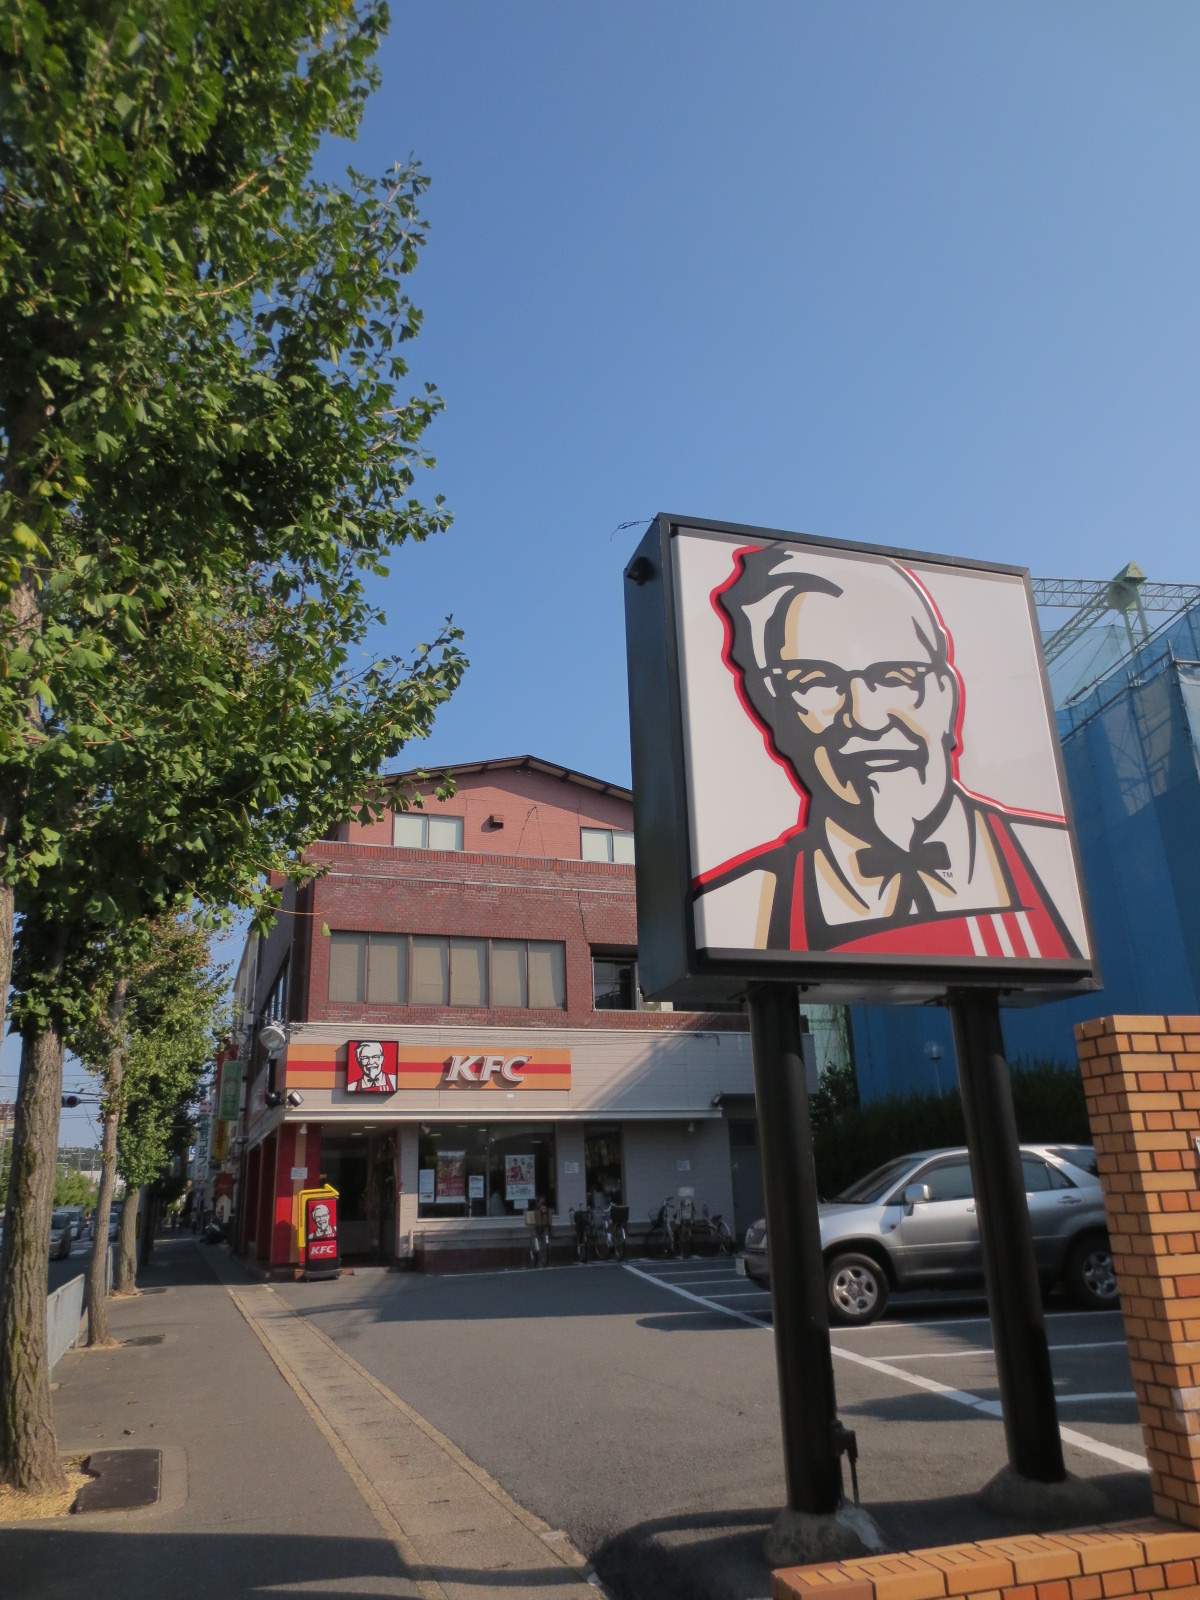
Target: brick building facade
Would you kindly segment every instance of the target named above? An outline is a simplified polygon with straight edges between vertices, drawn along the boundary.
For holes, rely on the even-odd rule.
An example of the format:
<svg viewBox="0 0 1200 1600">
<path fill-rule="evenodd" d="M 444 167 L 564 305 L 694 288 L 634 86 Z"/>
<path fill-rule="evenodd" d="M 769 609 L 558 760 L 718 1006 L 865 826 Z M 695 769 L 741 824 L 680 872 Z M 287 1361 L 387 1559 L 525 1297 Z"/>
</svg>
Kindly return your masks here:
<svg viewBox="0 0 1200 1600">
<path fill-rule="evenodd" d="M 300 1190 L 326 1180 L 339 1190 L 342 1251 L 348 1257 L 444 1266 L 525 1247 L 524 1211 L 536 1194 L 551 1204 L 557 1237 L 570 1236 L 569 1211 L 598 1197 L 630 1206 L 633 1236 L 667 1195 L 687 1194 L 743 1227 L 761 1213 L 748 1032 L 740 1012 L 686 1013 L 647 1006 L 637 987 L 632 798 L 628 790 L 526 757 L 455 768 L 455 796 L 439 802 L 429 781 L 417 785 L 423 804 L 345 826 L 310 852 L 322 874 L 298 890 L 287 885 L 279 922 L 268 938 L 248 944 L 238 976 L 244 1104 L 235 1160 L 239 1174 L 237 1236 L 242 1248 L 276 1270 L 296 1266 Z M 270 1062 L 257 1037 L 271 1018 L 287 1027 L 287 1048 Z"/>
</svg>

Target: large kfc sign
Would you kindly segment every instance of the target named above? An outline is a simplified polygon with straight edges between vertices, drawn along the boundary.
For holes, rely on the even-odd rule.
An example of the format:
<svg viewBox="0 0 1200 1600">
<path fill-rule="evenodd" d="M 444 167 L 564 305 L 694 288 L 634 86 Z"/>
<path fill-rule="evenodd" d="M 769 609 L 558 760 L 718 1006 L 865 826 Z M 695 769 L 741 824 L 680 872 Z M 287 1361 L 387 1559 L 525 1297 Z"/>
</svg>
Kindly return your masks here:
<svg viewBox="0 0 1200 1600">
<path fill-rule="evenodd" d="M 719 992 L 722 980 L 780 976 L 816 986 L 834 997 L 932 999 L 957 981 L 1012 987 L 1091 988 L 1092 953 L 1054 721 L 1027 575 L 1016 569 L 659 517 L 627 570 L 626 596 L 634 776 L 640 975 L 647 994 L 685 1000 Z"/>
<path fill-rule="evenodd" d="M 449 1051 L 430 1047 L 400 1047 L 396 1041 L 365 1040 L 348 1042 L 345 1086 L 348 1093 L 392 1095 L 398 1091 L 477 1088 L 534 1091 L 565 1091 L 571 1088 L 571 1058 L 569 1049 L 542 1049 L 524 1050 L 486 1048 Z"/>
</svg>

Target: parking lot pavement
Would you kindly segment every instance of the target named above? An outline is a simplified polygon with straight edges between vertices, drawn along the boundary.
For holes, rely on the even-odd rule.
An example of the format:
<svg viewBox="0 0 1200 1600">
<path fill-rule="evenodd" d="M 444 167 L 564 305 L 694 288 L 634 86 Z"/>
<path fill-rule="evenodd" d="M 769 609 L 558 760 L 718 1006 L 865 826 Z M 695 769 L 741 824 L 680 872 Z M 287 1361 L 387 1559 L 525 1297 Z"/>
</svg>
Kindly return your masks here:
<svg viewBox="0 0 1200 1600">
<path fill-rule="evenodd" d="M 769 1296 L 735 1276 L 732 1261 L 703 1258 L 444 1276 L 364 1272 L 330 1283 L 279 1286 L 283 1297 L 504 1485 L 521 1504 L 566 1533 L 619 1595 L 743 1600 L 769 1591 L 760 1541 L 784 1495 L 773 1337 L 769 1325 Z M 867 1330 L 839 1330 L 834 1339 L 840 1414 L 858 1436 L 861 1498 L 896 1549 L 1020 1532 L 981 1507 L 976 1493 L 1006 1461 L 985 1310 L 979 1303 L 926 1298 Z M 1047 1317 L 1069 1467 L 1104 1488 L 1116 1519 L 1148 1514 L 1150 1499 L 1119 1316 L 1055 1309 Z"/>
<path fill-rule="evenodd" d="M 1002 1415 L 986 1303 L 965 1296 L 897 1295 L 884 1320 L 862 1329 L 834 1329 L 832 1342 L 837 1365 L 852 1365 L 886 1375 L 914 1389 L 987 1416 Z M 1071 1449 L 1131 1471 L 1147 1472 L 1120 1312 L 1080 1311 L 1056 1306 L 1047 1310 L 1046 1321 L 1063 1440 Z M 676 1296 L 708 1304 L 726 1315 L 770 1326 L 770 1294 L 737 1274 L 732 1261 L 633 1263 L 627 1269 L 651 1279 Z"/>
</svg>

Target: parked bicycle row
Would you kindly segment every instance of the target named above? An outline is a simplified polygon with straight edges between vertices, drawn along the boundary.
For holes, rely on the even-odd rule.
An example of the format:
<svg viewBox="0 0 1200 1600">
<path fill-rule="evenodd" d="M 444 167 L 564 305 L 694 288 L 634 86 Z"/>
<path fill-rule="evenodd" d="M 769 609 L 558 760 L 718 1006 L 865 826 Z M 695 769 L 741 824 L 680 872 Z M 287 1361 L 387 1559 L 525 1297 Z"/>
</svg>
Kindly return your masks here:
<svg viewBox="0 0 1200 1600">
<path fill-rule="evenodd" d="M 731 1230 L 721 1214 L 710 1215 L 706 1204 L 697 1215 L 693 1199 L 668 1196 L 656 1212 L 650 1212 L 649 1229 L 643 1242 L 646 1255 L 688 1258 L 694 1253 L 732 1255 L 737 1248 Z M 584 1265 L 590 1260 L 624 1261 L 629 1245 L 629 1207 L 617 1204 L 572 1208 L 569 1214 L 574 1236 L 575 1260 Z M 551 1252 L 552 1220 L 549 1208 L 541 1198 L 526 1213 L 526 1223 L 530 1229 L 529 1262 L 532 1267 L 548 1266 Z"/>
</svg>

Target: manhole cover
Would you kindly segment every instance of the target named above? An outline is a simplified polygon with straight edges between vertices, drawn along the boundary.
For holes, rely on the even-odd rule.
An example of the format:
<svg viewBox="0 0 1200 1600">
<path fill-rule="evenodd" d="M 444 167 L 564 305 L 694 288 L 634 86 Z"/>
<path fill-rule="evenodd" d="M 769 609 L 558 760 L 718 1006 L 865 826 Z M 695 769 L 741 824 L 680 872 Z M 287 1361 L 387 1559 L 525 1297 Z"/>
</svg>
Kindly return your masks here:
<svg viewBox="0 0 1200 1600">
<path fill-rule="evenodd" d="M 145 1335 L 132 1337 L 122 1342 L 126 1346 L 152 1346 L 162 1344 L 166 1336 L 160 1333 L 156 1335 Z"/>
<path fill-rule="evenodd" d="M 95 1451 L 83 1462 L 84 1469 L 93 1478 L 77 1495 L 71 1507 L 73 1513 L 134 1509 L 156 1504 L 159 1498 L 161 1475 L 161 1451 L 148 1449 Z"/>
</svg>

